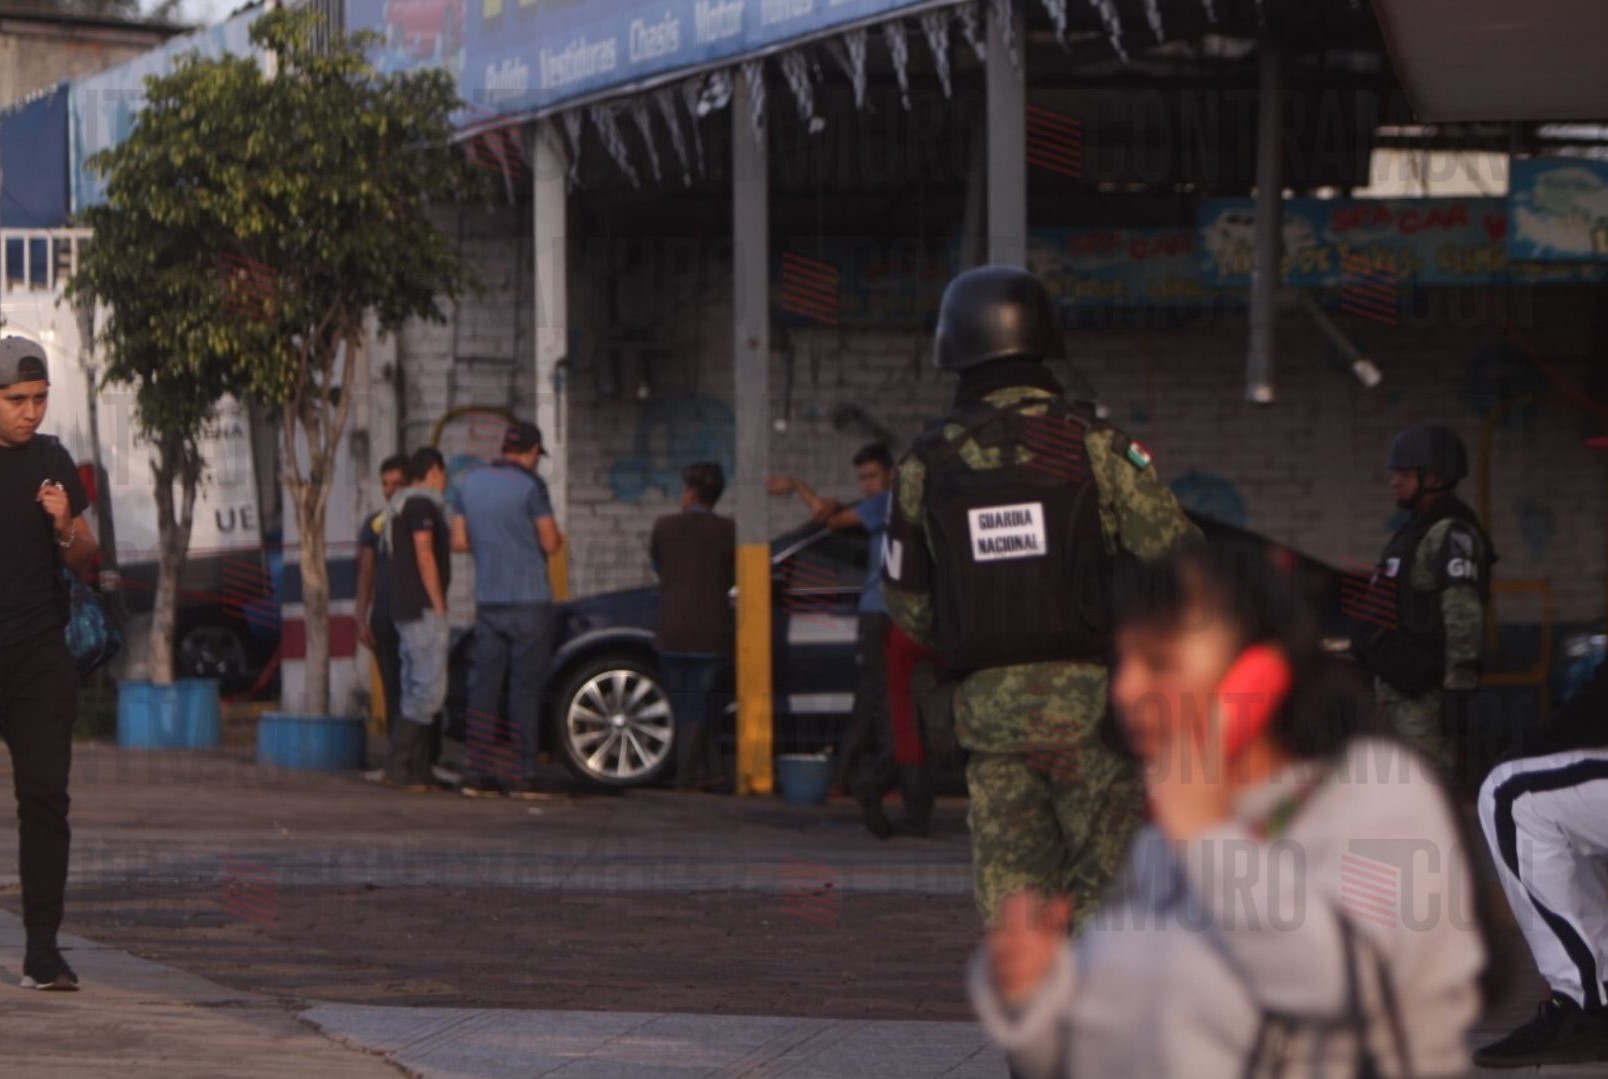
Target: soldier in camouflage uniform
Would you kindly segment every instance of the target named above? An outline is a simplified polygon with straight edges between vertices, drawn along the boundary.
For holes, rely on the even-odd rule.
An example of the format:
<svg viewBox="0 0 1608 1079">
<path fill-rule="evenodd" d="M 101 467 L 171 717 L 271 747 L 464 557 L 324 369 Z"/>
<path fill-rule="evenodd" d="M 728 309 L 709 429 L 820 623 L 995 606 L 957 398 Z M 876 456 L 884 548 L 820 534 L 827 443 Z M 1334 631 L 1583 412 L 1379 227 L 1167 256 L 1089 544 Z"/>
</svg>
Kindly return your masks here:
<svg viewBox="0 0 1608 1079">
<path fill-rule="evenodd" d="M 1069 401 L 1042 361 L 1062 356 L 1063 336 L 1052 304 L 1036 277 L 1011 267 L 983 267 L 959 276 L 946 291 L 937 338 L 937 366 L 960 376 L 955 408 L 919 438 L 896 475 L 883 564 L 886 601 L 893 619 L 911 638 L 943 655 L 945 669 L 961 678 L 954 699 L 955 738 L 970 754 L 967 772 L 977 903 L 988 921 L 1003 897 L 1025 888 L 1073 898 L 1076 918 L 1087 917 L 1119 865 L 1144 809 L 1135 766 L 1104 725 L 1111 634 L 1109 584 L 1116 557 L 1159 558 L 1193 530 L 1141 446 L 1098 419 L 1089 403 Z"/>
<path fill-rule="evenodd" d="M 1467 454 L 1461 439 L 1448 428 L 1422 424 L 1402 431 L 1392 443 L 1387 463 L 1397 505 L 1411 514 L 1387 545 L 1370 581 L 1369 597 L 1353 632 L 1353 653 L 1375 680 L 1377 700 L 1395 730 L 1450 777 L 1457 772 L 1464 753 L 1468 699 L 1477 687 L 1485 617 L 1494 551 L 1474 512 L 1455 495 L 1456 483 L 1467 475 Z"/>
</svg>

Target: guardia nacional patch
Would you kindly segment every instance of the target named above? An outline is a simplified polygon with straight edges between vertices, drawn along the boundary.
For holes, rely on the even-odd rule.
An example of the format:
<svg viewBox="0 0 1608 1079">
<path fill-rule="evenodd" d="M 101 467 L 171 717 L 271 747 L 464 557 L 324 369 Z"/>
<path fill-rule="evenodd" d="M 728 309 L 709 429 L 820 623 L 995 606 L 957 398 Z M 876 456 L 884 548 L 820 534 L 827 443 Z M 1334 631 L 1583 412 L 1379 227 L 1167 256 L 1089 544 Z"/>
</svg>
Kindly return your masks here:
<svg viewBox="0 0 1608 1079">
<path fill-rule="evenodd" d="M 1135 468 L 1142 471 L 1148 468 L 1152 462 L 1151 456 L 1139 442 L 1130 442 L 1126 452 L 1126 457 Z"/>
</svg>

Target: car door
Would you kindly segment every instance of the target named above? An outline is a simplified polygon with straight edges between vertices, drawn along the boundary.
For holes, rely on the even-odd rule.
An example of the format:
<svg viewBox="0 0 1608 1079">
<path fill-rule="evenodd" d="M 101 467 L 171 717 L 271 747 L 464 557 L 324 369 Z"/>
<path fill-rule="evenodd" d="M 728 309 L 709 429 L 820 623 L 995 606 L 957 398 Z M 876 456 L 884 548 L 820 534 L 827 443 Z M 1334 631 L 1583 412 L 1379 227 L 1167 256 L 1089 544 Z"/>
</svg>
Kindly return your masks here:
<svg viewBox="0 0 1608 1079">
<path fill-rule="evenodd" d="M 835 532 L 819 528 L 775 546 L 773 556 L 773 648 L 775 740 L 776 752 L 815 752 L 834 745 L 852 709 L 856 676 L 855 653 L 857 610 L 867 568 L 870 540 L 862 530 Z"/>
</svg>

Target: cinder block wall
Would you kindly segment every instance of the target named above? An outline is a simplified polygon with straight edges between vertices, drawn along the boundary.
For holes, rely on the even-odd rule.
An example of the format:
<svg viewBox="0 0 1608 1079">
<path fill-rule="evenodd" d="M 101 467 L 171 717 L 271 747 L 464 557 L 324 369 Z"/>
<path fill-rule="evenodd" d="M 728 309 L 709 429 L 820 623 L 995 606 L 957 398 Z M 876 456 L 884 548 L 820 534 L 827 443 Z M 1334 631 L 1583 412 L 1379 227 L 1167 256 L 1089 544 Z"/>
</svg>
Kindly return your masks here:
<svg viewBox="0 0 1608 1079">
<path fill-rule="evenodd" d="M 1592 421 L 1566 394 L 1584 385 L 1604 345 L 1600 290 L 1552 289 L 1521 296 L 1512 317 L 1521 337 L 1547 360 L 1545 375 L 1504 340 L 1505 319 L 1480 292 L 1445 292 L 1394 326 L 1343 315 L 1338 320 L 1385 374 L 1383 385 L 1366 391 L 1312 325 L 1296 313 L 1281 318 L 1276 369 L 1278 401 L 1263 409 L 1244 403 L 1247 327 L 1243 311 L 1206 316 L 1182 324 L 1086 329 L 1068 335 L 1073 357 L 1109 407 L 1111 419 L 1145 444 L 1184 503 L 1263 532 L 1336 564 L 1372 560 L 1387 537 L 1393 511 L 1382 462 L 1392 433 L 1408 423 L 1431 419 L 1459 430 L 1478 464 L 1485 418 L 1502 398 L 1533 391 L 1553 396 L 1512 410 L 1491 435 L 1491 507 L 1501 578 L 1548 581 L 1556 620 L 1577 622 L 1603 614 L 1608 552 L 1608 460 L 1579 447 Z M 594 244 L 573 264 L 567 425 L 569 510 L 562 524 L 572 541 L 572 586 L 578 595 L 650 582 L 644 543 L 653 518 L 673 508 L 679 466 L 702 456 L 725 460 L 739 482 L 758 481 L 733 461 L 730 264 L 678 242 L 636 238 L 629 258 Z M 946 405 L 952 386 L 931 369 L 925 333 L 824 327 L 776 329 L 773 337 L 772 384 L 772 466 L 847 500 L 855 493 L 849 458 L 878 425 L 893 433 L 897 451 Z M 456 325 L 410 327 L 398 340 L 407 446 L 422 444 L 436 420 L 454 406 L 478 404 L 533 410 L 529 209 L 506 208 L 446 218 L 471 254 L 488 291 L 454 311 Z M 773 532 L 802 519 L 797 501 L 771 501 Z M 1506 600 L 1509 621 L 1535 621 L 1538 601 Z M 1462 492 L 1474 504 L 1478 485 L 1472 476 Z M 465 566 L 454 593 L 468 597 Z"/>
</svg>

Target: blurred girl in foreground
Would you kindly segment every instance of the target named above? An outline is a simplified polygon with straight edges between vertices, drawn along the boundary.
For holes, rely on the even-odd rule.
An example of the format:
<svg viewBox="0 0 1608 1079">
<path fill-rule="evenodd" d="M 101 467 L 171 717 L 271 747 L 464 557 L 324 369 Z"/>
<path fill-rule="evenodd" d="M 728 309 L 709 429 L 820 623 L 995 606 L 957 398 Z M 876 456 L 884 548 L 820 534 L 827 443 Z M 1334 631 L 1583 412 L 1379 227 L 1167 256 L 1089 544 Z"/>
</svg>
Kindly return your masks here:
<svg viewBox="0 0 1608 1079">
<path fill-rule="evenodd" d="M 1233 543 L 1189 547 L 1158 564 L 1125 566 L 1119 582 L 1117 650 L 1109 692 L 1122 728 L 1144 771 L 1152 821 L 1133 843 L 1124 879 L 1075 941 L 1066 941 L 1067 901 L 1021 893 L 1007 900 L 973 965 L 970 990 L 981 1018 L 1023 1077 L 1454 1076 L 1468 1070 L 1465 1035 L 1482 1007 L 1478 979 L 1485 957 L 1468 863 L 1449 802 L 1422 760 L 1401 744 L 1372 734 L 1371 707 L 1319 648 L 1315 627 L 1281 552 Z"/>
</svg>

